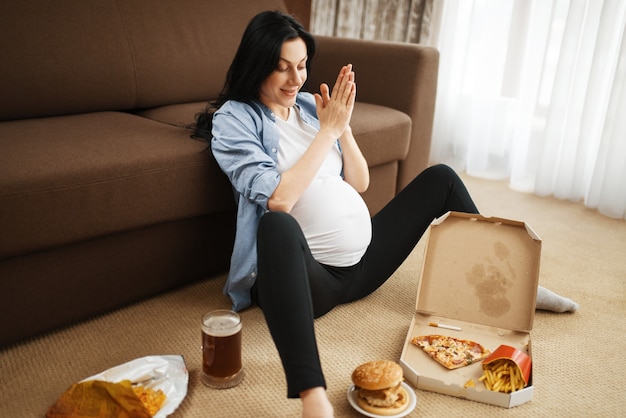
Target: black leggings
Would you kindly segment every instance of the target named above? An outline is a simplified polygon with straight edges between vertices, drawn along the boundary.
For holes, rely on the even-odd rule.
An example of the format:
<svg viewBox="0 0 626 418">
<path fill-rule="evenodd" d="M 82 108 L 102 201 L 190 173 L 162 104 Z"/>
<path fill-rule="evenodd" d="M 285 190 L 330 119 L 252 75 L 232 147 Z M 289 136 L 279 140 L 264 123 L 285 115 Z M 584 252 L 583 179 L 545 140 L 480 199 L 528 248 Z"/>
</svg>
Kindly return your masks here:
<svg viewBox="0 0 626 418">
<path fill-rule="evenodd" d="M 252 291 L 254 301 L 261 307 L 283 364 L 288 386 L 288 397 L 296 399 L 301 391 L 318 386 L 326 386 L 320 363 L 314 329 L 314 319 L 327 313 L 336 306 L 365 297 L 382 285 L 396 270 L 411 252 L 432 221 L 449 211 L 479 213 L 461 180 L 452 169 L 444 165 L 437 165 L 427 169 L 419 175 L 379 212 L 372 219 L 372 240 L 360 262 L 350 267 L 336 267 L 320 264 L 313 258 L 301 229 L 293 217 L 283 212 L 268 212 L 261 219 L 257 233 L 258 275 Z"/>
</svg>

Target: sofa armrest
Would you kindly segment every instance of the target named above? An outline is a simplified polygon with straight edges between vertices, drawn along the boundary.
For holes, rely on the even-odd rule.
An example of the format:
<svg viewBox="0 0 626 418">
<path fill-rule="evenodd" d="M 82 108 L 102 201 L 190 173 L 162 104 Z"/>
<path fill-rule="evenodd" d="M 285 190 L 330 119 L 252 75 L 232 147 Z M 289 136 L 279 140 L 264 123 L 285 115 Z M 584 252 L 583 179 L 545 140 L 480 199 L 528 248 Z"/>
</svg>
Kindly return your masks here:
<svg viewBox="0 0 626 418">
<path fill-rule="evenodd" d="M 396 109 L 408 114 L 412 121 L 411 140 L 407 158 L 399 163 L 397 192 L 407 185 L 416 175 L 428 166 L 436 97 L 439 57 L 439 51 L 434 48 L 416 44 L 370 41 L 322 36 L 316 36 L 318 48 L 308 83 L 309 91 L 319 91 L 320 83 L 325 82 L 332 86 L 342 65 L 352 63 L 356 74 L 357 88 L 357 101 L 381 105 Z"/>
</svg>

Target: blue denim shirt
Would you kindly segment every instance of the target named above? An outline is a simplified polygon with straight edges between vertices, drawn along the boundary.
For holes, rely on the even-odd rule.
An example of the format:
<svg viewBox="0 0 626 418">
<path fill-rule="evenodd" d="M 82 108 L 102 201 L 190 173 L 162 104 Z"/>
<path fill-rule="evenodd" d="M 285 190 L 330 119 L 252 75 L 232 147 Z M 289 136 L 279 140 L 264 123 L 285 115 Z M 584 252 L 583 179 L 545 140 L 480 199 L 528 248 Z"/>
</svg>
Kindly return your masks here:
<svg viewBox="0 0 626 418">
<path fill-rule="evenodd" d="M 268 200 L 280 182 L 280 176 L 277 167 L 279 140 L 279 132 L 275 122 L 276 115 L 259 101 L 249 104 L 231 100 L 225 103 L 213 116 L 213 120 L 211 148 L 214 156 L 223 172 L 227 175 L 232 185 L 237 206 L 236 234 L 228 277 L 223 292 L 230 297 L 235 311 L 239 311 L 251 305 L 250 290 L 255 282 L 257 271 L 256 233 L 259 220 L 268 209 Z M 304 122 L 319 130 L 314 97 L 309 93 L 299 93 L 296 100 L 296 108 Z"/>
</svg>

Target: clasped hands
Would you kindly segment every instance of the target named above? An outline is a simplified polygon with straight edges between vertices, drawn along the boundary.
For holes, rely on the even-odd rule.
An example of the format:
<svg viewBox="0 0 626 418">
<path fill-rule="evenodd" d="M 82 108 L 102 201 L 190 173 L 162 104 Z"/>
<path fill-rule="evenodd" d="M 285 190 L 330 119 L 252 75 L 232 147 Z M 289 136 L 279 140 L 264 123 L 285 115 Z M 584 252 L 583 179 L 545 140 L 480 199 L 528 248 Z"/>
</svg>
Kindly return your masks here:
<svg viewBox="0 0 626 418">
<path fill-rule="evenodd" d="M 342 67 L 339 73 L 331 94 L 329 87 L 326 83 L 321 84 L 320 89 L 320 93 L 315 94 L 316 107 L 318 118 L 320 122 L 320 131 L 326 131 L 335 139 L 339 138 L 348 129 L 356 97 L 356 91 L 355 74 L 352 70 L 352 63 Z"/>
</svg>

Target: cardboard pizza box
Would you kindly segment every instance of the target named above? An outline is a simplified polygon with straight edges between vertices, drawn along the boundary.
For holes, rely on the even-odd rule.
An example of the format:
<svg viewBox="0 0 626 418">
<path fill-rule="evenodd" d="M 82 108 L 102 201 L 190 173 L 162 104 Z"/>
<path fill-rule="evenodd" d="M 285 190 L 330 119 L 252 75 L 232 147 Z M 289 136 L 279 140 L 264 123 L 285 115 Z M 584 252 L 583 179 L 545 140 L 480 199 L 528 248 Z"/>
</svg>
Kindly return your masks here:
<svg viewBox="0 0 626 418">
<path fill-rule="evenodd" d="M 409 342 L 415 336 L 437 334 L 475 341 L 493 352 L 501 345 L 513 346 L 531 356 L 531 332 L 534 318 L 541 248 L 541 239 L 525 222 L 454 212 L 450 212 L 432 222 L 427 232 L 425 249 L 416 303 L 416 311 L 409 328 L 400 359 L 406 381 L 417 388 L 509 408 L 530 401 L 533 393 L 532 372 L 527 388 L 508 394 L 487 390 L 478 379 L 483 374 L 482 361 L 454 370 L 448 370 L 433 359 L 420 348 Z M 458 327 L 461 331 L 432 327 L 430 322 Z M 475 387 L 463 387 L 471 379 L 475 382 Z"/>
</svg>

